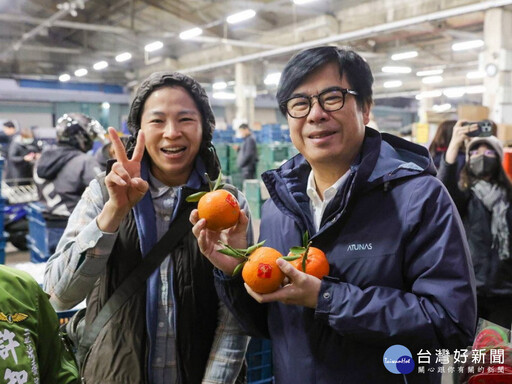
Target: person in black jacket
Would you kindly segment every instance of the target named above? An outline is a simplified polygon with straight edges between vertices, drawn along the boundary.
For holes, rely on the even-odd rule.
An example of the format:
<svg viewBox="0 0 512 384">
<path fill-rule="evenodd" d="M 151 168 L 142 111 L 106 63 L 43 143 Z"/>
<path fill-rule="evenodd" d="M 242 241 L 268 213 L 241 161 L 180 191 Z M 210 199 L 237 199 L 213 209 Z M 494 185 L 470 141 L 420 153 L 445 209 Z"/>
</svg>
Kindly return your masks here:
<svg viewBox="0 0 512 384">
<path fill-rule="evenodd" d="M 256 166 L 258 159 L 256 141 L 248 125 L 249 124 L 241 124 L 239 127 L 239 133 L 243 139 L 243 142 L 241 146 L 238 150 L 237 159 L 237 165 L 241 171 L 243 180 L 248 179 L 254 179 L 255 177 Z"/>
<path fill-rule="evenodd" d="M 10 121 L 7 121 L 3 123 L 3 128 L 1 132 L 0 130 L 0 147 L 1 155 L 5 160 L 7 157 L 9 146 L 13 137 L 16 132 L 16 128 L 14 124 Z"/>
<path fill-rule="evenodd" d="M 105 130 L 97 121 L 81 113 L 68 113 L 59 118 L 56 128 L 57 146 L 46 147 L 37 163 L 33 176 L 37 187 L 40 202 L 44 205 L 43 215 L 46 220 L 46 233 L 49 255 L 53 254 L 67 224 L 68 218 L 80 199 L 81 195 L 94 177 L 101 172 L 100 166 L 94 157 L 87 153 L 92 147 L 94 140 L 104 136 Z"/>
<path fill-rule="evenodd" d="M 460 213 L 466 232 L 476 278 L 478 316 L 510 329 L 512 321 L 512 263 L 510 243 L 510 229 L 512 221 L 512 185 L 502 166 L 503 152 L 503 145 L 495 136 L 477 137 L 470 140 L 466 133 L 476 129 L 476 124 L 462 126 L 465 121 L 458 121 L 453 130 L 453 135 L 444 158 L 441 161 L 438 177 L 446 186 Z M 466 163 L 461 172 L 460 177 L 457 177 L 457 154 L 464 141 L 466 141 Z"/>
<path fill-rule="evenodd" d="M 32 174 L 35 161 L 39 158 L 41 149 L 35 139 L 31 128 L 22 128 L 19 134 L 14 136 L 9 146 L 7 159 L 9 164 L 6 174 L 7 183 L 11 185 L 30 185 L 32 182 Z"/>
</svg>

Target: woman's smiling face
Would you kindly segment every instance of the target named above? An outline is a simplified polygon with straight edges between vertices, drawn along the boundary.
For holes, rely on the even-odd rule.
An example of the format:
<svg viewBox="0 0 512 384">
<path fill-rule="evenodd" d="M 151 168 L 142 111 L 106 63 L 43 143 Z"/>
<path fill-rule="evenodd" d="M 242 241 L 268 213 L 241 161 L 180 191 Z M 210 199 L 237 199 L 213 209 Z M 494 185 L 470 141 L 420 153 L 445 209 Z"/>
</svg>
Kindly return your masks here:
<svg viewBox="0 0 512 384">
<path fill-rule="evenodd" d="M 152 92 L 145 102 L 141 118 L 140 126 L 145 135 L 145 147 L 151 159 L 151 172 L 155 177 L 166 185 L 173 186 L 185 184 L 194 166 L 195 159 L 199 151 L 202 140 L 202 116 L 194 100 L 186 90 L 179 86 L 165 86 Z"/>
</svg>

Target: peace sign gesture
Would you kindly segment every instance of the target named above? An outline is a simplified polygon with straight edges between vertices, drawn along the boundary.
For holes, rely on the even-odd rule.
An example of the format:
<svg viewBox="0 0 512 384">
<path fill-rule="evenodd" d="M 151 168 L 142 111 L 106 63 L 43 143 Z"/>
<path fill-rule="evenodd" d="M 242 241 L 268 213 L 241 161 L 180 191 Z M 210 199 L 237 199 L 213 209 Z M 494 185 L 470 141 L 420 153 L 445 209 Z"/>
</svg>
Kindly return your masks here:
<svg viewBox="0 0 512 384">
<path fill-rule="evenodd" d="M 117 161 L 112 167 L 111 171 L 105 178 L 105 184 L 109 193 L 109 198 L 97 219 L 98 226 L 102 231 L 109 232 L 113 232 L 117 230 L 121 221 L 138 202 L 142 199 L 149 187 L 148 183 L 140 177 L 141 162 L 144 152 L 145 141 L 143 132 L 139 131 L 135 148 L 131 159 L 128 158 L 124 147 L 114 128 L 109 127 L 108 130 L 114 148 Z"/>
</svg>

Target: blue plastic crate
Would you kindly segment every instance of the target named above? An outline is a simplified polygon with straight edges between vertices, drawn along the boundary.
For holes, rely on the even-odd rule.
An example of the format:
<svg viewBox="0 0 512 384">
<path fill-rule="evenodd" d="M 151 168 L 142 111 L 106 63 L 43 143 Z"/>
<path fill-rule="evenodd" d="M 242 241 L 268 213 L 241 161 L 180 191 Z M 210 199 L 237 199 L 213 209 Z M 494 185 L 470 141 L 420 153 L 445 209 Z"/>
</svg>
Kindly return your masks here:
<svg viewBox="0 0 512 384">
<path fill-rule="evenodd" d="M 30 203 L 27 207 L 27 215 L 29 227 L 29 233 L 27 236 L 27 245 L 30 250 L 31 261 L 35 263 L 46 262 L 50 256 L 49 254 L 46 233 L 46 222 L 42 214 L 42 207 L 36 203 Z"/>
<path fill-rule="evenodd" d="M 78 310 L 74 309 L 70 310 L 64 311 L 57 311 L 58 318 L 61 325 L 67 323 L 70 319 Z"/>
<path fill-rule="evenodd" d="M 267 339 L 252 338 L 249 344 L 246 356 L 248 367 L 247 374 L 248 384 L 256 384 L 273 383 L 272 358 L 272 354 L 271 341 Z"/>
<path fill-rule="evenodd" d="M 5 264 L 5 243 L 6 245 L 5 237 L 2 237 L 0 241 L 0 264 Z"/>
</svg>

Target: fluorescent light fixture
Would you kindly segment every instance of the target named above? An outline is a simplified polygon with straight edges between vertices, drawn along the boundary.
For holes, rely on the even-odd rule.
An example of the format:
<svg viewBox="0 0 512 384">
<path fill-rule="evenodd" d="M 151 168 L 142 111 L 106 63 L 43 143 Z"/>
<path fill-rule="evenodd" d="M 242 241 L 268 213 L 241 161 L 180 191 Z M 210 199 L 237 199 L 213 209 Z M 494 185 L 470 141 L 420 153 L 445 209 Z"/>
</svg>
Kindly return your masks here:
<svg viewBox="0 0 512 384">
<path fill-rule="evenodd" d="M 487 74 L 483 71 L 474 71 L 466 73 L 466 77 L 468 79 L 480 79 L 485 77 L 486 75 Z"/>
<path fill-rule="evenodd" d="M 226 18 L 227 23 L 231 24 L 235 24 L 252 18 L 256 15 L 256 13 L 253 9 L 249 9 L 231 15 Z"/>
<path fill-rule="evenodd" d="M 387 81 L 383 83 L 383 87 L 386 88 L 394 88 L 402 86 L 402 81 L 398 80 L 393 80 L 391 81 Z"/>
<path fill-rule="evenodd" d="M 301 5 L 309 3 L 314 1 L 318 1 L 316 0 L 293 0 L 293 2 L 297 5 Z"/>
<path fill-rule="evenodd" d="M 463 96 L 466 92 L 466 91 L 465 87 L 452 87 L 450 88 L 445 88 L 443 91 L 443 93 L 446 97 L 451 98 L 459 98 Z"/>
<path fill-rule="evenodd" d="M 422 78 L 422 83 L 427 84 L 434 84 L 439 83 L 443 81 L 443 77 L 441 76 L 428 76 Z"/>
<path fill-rule="evenodd" d="M 389 73 L 406 74 L 411 72 L 411 68 L 409 67 L 389 66 L 384 66 L 386 67 L 382 67 L 382 72 Z"/>
<path fill-rule="evenodd" d="M 194 38 L 192 37 L 196 37 L 202 34 L 202 32 L 203 32 L 201 28 L 196 27 L 182 32 L 179 35 L 179 37 L 184 40 Z"/>
<path fill-rule="evenodd" d="M 267 85 L 278 85 L 280 80 L 281 74 L 280 72 L 274 72 L 276 73 L 271 73 L 266 76 L 264 80 L 264 84 Z"/>
<path fill-rule="evenodd" d="M 213 98 L 223 100 L 235 100 L 236 98 L 236 97 L 235 93 L 229 92 L 224 92 L 220 91 L 222 92 L 214 92 L 213 94 Z"/>
<path fill-rule="evenodd" d="M 80 77 L 87 75 L 88 71 L 88 70 L 84 68 L 79 68 L 81 69 L 78 69 L 74 72 L 75 76 Z"/>
<path fill-rule="evenodd" d="M 70 78 L 71 78 L 69 74 L 61 74 L 59 77 L 59 81 L 62 82 L 66 82 L 70 80 Z"/>
<path fill-rule="evenodd" d="M 420 100 L 426 98 L 432 98 L 439 97 L 443 94 L 441 90 L 429 90 L 431 91 L 426 91 L 422 92 L 414 97 L 418 100 Z"/>
<path fill-rule="evenodd" d="M 100 70 L 104 69 L 108 67 L 108 63 L 105 61 L 99 61 L 93 65 L 93 68 L 96 70 Z"/>
<path fill-rule="evenodd" d="M 154 41 L 154 42 L 147 44 L 144 48 L 146 52 L 152 52 L 160 49 L 163 47 L 163 43 L 160 41 Z"/>
<path fill-rule="evenodd" d="M 484 93 L 485 91 L 485 86 L 481 85 L 476 85 L 478 86 L 467 86 L 465 89 L 466 93 L 469 94 L 475 94 Z"/>
<path fill-rule="evenodd" d="M 473 49 L 481 47 L 485 44 L 483 40 L 470 40 L 472 41 L 468 41 L 456 43 L 455 42 L 452 46 L 452 50 L 455 51 L 459 51 Z"/>
<path fill-rule="evenodd" d="M 227 83 L 222 81 L 220 82 L 216 82 L 212 84 L 212 88 L 215 90 L 222 90 L 227 88 Z"/>
<path fill-rule="evenodd" d="M 110 109 L 110 104 L 107 102 L 103 102 L 101 105 L 102 109 L 106 109 L 104 110 Z"/>
<path fill-rule="evenodd" d="M 396 61 L 412 58 L 419 56 L 417 51 L 409 51 L 407 52 L 397 53 L 392 55 L 391 58 L 392 60 Z"/>
<path fill-rule="evenodd" d="M 449 103 L 445 103 L 443 104 L 437 104 L 432 106 L 432 110 L 436 112 L 445 112 L 451 109 L 452 105 Z"/>
<path fill-rule="evenodd" d="M 132 57 L 131 53 L 127 52 L 123 52 L 125 53 L 121 53 L 116 56 L 115 59 L 118 62 L 122 62 L 130 60 Z"/>
<path fill-rule="evenodd" d="M 422 77 L 423 76 L 429 76 L 440 75 L 443 73 L 443 69 L 431 69 L 433 70 L 428 70 L 420 71 L 416 72 L 416 76 Z"/>
</svg>

